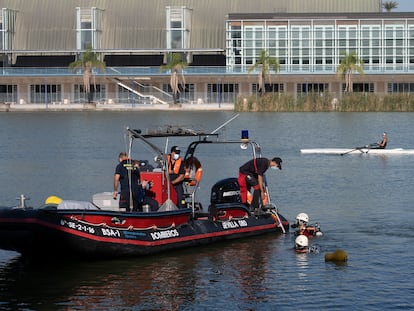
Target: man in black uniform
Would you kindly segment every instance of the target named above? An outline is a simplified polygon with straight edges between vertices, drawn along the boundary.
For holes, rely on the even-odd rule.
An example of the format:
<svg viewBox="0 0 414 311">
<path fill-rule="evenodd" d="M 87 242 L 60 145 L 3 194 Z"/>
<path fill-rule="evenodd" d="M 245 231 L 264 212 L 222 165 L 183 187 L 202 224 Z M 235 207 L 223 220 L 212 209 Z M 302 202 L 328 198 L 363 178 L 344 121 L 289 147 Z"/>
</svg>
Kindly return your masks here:
<svg viewBox="0 0 414 311">
<path fill-rule="evenodd" d="M 126 152 L 121 152 L 119 155 L 119 164 L 116 166 L 114 178 L 114 187 L 113 198 L 116 199 L 118 192 L 118 184 L 120 184 L 120 189 L 119 208 L 125 208 L 126 211 L 130 211 L 132 206 L 134 211 L 142 210 L 142 207 L 139 201 L 141 196 L 142 188 L 140 185 L 140 172 L 138 166 L 133 164 L 132 160 L 128 158 Z M 131 203 L 131 197 L 133 202 Z"/>
<path fill-rule="evenodd" d="M 247 203 L 247 192 L 250 188 L 254 189 L 252 202 L 251 203 L 250 209 L 253 210 L 259 207 L 259 203 L 260 199 L 264 200 L 267 195 L 263 180 L 263 176 L 266 171 L 269 167 L 273 169 L 282 169 L 281 162 L 282 164 L 282 159 L 278 157 L 275 157 L 271 160 L 264 158 L 255 158 L 247 162 L 239 168 L 239 173 L 238 182 L 240 186 L 240 192 L 243 205 Z"/>
</svg>

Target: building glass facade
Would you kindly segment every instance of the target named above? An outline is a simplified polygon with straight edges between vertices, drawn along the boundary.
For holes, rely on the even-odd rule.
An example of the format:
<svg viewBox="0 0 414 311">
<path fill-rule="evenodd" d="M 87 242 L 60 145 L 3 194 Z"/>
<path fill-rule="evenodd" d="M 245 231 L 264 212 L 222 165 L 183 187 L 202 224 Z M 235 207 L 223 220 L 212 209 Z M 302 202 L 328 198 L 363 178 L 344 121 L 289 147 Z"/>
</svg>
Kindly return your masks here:
<svg viewBox="0 0 414 311">
<path fill-rule="evenodd" d="M 293 17 L 289 19 L 227 19 L 226 24 L 226 62 L 228 71 L 245 72 L 258 59 L 261 50 L 267 50 L 270 56 L 278 58 L 281 65 L 280 73 L 334 73 L 343 55 L 355 51 L 360 59 L 364 60 L 364 72 L 369 73 L 379 73 L 408 72 L 414 70 L 414 19 L 402 18 L 389 19 L 363 18 L 359 19 L 323 18 L 311 18 Z"/>
</svg>

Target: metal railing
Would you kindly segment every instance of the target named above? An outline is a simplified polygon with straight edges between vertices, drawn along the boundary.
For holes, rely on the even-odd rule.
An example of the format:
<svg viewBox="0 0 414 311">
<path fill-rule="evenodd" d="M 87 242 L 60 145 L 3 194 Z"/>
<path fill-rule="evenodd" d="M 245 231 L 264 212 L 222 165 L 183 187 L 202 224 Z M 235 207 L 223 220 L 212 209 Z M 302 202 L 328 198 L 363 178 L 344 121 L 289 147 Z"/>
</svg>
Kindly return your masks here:
<svg viewBox="0 0 414 311">
<path fill-rule="evenodd" d="M 64 67 L 2 67 L 0 70 L 0 76 L 6 77 L 21 76 L 27 77 L 48 76 L 77 76 L 82 75 L 82 71 L 73 72 L 71 69 Z M 165 71 L 160 71 L 159 67 L 107 67 L 105 73 L 97 70 L 94 73 L 98 76 L 121 77 L 148 76 L 169 76 L 171 72 Z M 240 65 L 241 66 L 204 66 L 187 67 L 183 70 L 185 75 L 213 76 L 222 75 L 247 75 L 249 67 Z M 336 73 L 337 65 L 281 65 L 278 74 L 321 74 L 330 75 Z M 405 74 L 409 73 L 414 74 L 414 64 L 391 64 L 383 65 L 379 64 L 371 65 L 366 64 L 364 68 L 365 74 Z"/>
</svg>

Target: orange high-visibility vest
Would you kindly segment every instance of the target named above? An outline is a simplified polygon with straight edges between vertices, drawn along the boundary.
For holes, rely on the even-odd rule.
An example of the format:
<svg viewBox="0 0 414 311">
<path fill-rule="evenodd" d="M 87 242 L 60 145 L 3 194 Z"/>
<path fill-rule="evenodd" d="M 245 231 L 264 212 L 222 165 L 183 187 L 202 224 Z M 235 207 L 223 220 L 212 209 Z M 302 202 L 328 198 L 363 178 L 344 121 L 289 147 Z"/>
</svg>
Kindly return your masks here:
<svg viewBox="0 0 414 311">
<path fill-rule="evenodd" d="M 180 167 L 182 162 L 182 158 L 180 157 L 179 159 L 175 160 L 174 164 L 173 169 L 174 174 L 179 174 Z M 167 159 L 168 161 L 168 165 L 170 168 L 171 155 L 168 155 Z"/>
</svg>

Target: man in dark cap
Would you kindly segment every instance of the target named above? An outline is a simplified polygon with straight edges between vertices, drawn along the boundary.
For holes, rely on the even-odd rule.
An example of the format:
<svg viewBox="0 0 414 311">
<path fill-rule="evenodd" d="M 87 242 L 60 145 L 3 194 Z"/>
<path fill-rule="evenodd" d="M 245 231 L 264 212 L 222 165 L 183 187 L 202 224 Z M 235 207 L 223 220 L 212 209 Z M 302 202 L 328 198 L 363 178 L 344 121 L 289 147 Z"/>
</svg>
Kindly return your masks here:
<svg viewBox="0 0 414 311">
<path fill-rule="evenodd" d="M 253 198 L 249 208 L 253 211 L 259 207 L 259 202 L 261 198 L 262 202 L 266 199 L 267 194 L 263 180 L 263 176 L 268 168 L 275 169 L 279 168 L 280 170 L 282 169 L 281 162 L 282 164 L 282 159 L 278 157 L 274 157 L 274 158 L 270 160 L 266 158 L 255 158 L 247 162 L 239 168 L 239 173 L 238 182 L 240 186 L 240 191 L 242 203 L 247 205 L 247 191 L 253 188 Z"/>
<path fill-rule="evenodd" d="M 185 175 L 185 167 L 184 162 L 180 156 L 181 149 L 177 146 L 173 146 L 171 149 L 171 153 L 168 156 L 168 170 L 170 181 L 174 188 L 176 192 L 177 196 L 177 203 L 176 203 L 179 208 L 185 208 L 185 201 L 183 183 Z"/>
<path fill-rule="evenodd" d="M 118 157 L 119 163 L 116 167 L 114 177 L 114 187 L 113 198 L 116 199 L 118 194 L 118 185 L 120 185 L 120 189 L 119 208 L 127 211 L 131 211 L 131 209 L 134 211 L 142 210 L 142 204 L 140 204 L 140 195 L 142 191 L 140 188 L 140 172 L 138 167 L 134 165 L 132 160 L 128 158 L 127 154 L 125 152 L 121 152 Z"/>
</svg>

